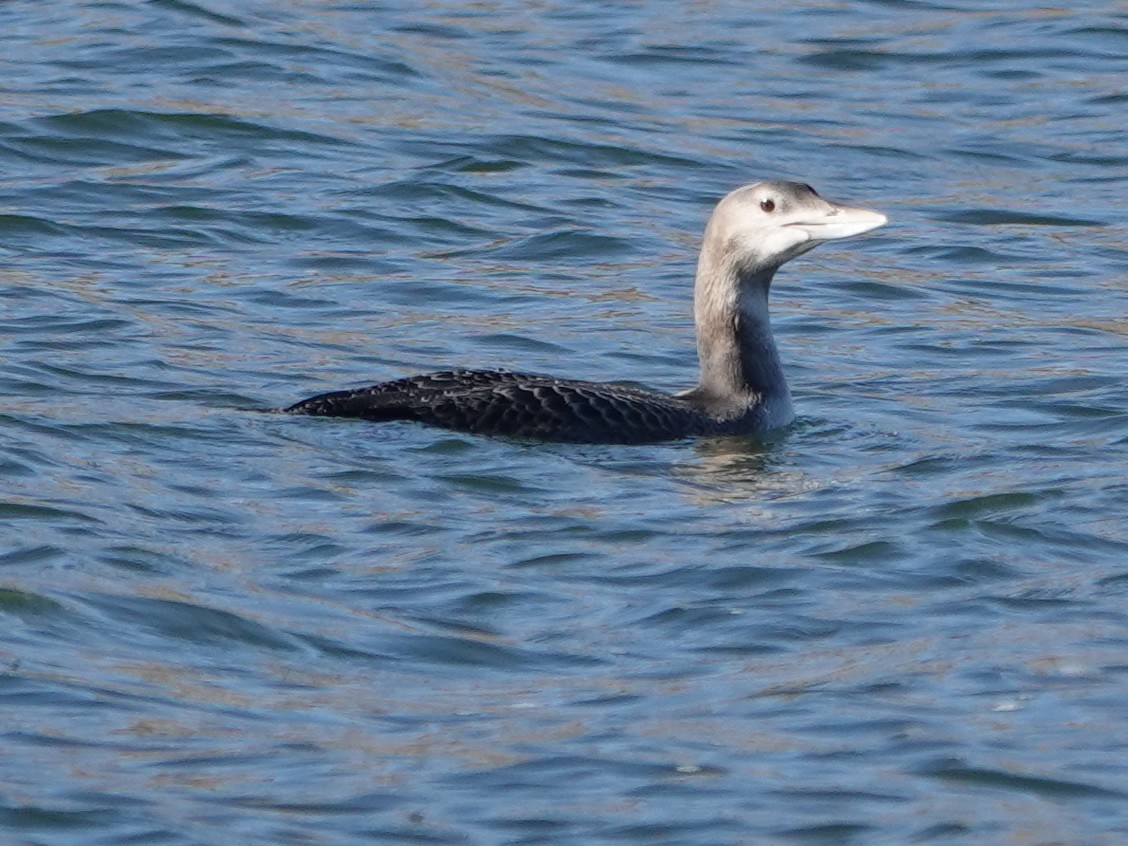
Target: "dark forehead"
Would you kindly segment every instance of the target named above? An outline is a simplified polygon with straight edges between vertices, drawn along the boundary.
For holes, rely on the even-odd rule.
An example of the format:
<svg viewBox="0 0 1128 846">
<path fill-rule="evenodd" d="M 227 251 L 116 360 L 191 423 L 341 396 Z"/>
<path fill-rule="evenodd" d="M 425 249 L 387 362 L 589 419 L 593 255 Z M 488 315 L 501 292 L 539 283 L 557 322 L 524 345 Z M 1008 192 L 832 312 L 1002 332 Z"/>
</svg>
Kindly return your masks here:
<svg viewBox="0 0 1128 846">
<path fill-rule="evenodd" d="M 799 198 L 818 194 L 809 184 L 793 181 L 777 180 L 766 180 L 747 187 L 753 193 L 767 192 L 786 197 L 792 197 Z"/>
</svg>

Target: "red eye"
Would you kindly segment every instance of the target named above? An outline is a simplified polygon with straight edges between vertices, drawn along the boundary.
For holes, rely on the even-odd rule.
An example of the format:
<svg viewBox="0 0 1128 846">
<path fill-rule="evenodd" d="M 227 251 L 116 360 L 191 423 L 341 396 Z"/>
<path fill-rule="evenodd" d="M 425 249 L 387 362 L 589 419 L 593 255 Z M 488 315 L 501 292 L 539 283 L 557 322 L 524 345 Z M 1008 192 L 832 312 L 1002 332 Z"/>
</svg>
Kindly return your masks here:
<svg viewBox="0 0 1128 846">
<path fill-rule="evenodd" d="M 773 212 L 775 208 L 774 200 L 770 199 L 764 199 L 760 201 L 760 206 L 761 210 L 767 213 Z"/>
</svg>

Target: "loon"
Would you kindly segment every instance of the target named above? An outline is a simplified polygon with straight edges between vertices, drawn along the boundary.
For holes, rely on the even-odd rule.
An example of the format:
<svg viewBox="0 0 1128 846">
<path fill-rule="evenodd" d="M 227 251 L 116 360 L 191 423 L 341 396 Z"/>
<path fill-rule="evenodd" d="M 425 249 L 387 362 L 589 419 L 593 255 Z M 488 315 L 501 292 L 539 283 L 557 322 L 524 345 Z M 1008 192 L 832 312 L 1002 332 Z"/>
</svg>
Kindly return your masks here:
<svg viewBox="0 0 1128 846">
<path fill-rule="evenodd" d="M 469 433 L 574 443 L 653 443 L 697 436 L 754 434 L 785 426 L 794 419 L 791 397 L 771 329 L 768 306 L 770 284 L 779 266 L 825 242 L 859 235 L 883 225 L 888 218 L 875 211 L 828 202 L 806 183 L 765 181 L 735 189 L 718 203 L 706 226 L 696 272 L 694 311 L 700 367 L 700 384 L 686 392 L 670 395 L 614 383 L 580 381 L 504 370 L 455 369 L 406 377 L 362 388 L 319 394 L 281 410 L 296 414 L 361 418 L 372 421 L 415 421 Z"/>
</svg>

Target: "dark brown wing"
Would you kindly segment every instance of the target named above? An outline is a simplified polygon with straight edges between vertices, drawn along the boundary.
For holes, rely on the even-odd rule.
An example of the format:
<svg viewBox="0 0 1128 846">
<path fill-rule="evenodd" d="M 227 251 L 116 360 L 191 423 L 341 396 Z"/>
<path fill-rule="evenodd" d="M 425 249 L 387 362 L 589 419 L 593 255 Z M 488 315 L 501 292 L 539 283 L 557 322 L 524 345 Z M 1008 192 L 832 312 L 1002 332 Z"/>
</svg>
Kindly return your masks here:
<svg viewBox="0 0 1128 846">
<path fill-rule="evenodd" d="M 313 397 L 286 408 L 287 412 L 329 416 L 357 417 L 375 421 L 410 420 L 472 433 L 583 443 L 642 443 L 676 439 L 710 431 L 715 421 L 680 398 L 620 385 L 557 379 L 553 377 L 504 371 L 455 370 L 418 375 L 354 390 L 334 392 Z"/>
</svg>

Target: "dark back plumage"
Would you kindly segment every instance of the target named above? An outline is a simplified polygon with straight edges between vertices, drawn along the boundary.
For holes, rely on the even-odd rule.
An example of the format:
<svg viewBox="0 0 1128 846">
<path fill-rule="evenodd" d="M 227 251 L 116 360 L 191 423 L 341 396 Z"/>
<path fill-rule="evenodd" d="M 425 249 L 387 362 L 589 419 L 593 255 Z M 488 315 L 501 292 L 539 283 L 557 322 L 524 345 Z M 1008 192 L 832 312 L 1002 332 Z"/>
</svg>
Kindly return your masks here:
<svg viewBox="0 0 1128 846">
<path fill-rule="evenodd" d="M 356 417 L 377 422 L 409 420 L 477 434 L 581 443 L 645 443 L 683 438 L 721 428 L 721 424 L 685 400 L 624 385 L 560 379 L 550 376 L 498 370 L 450 370 L 407 377 L 363 388 L 322 394 L 295 404 L 284 411 L 313 415 Z"/>
</svg>

